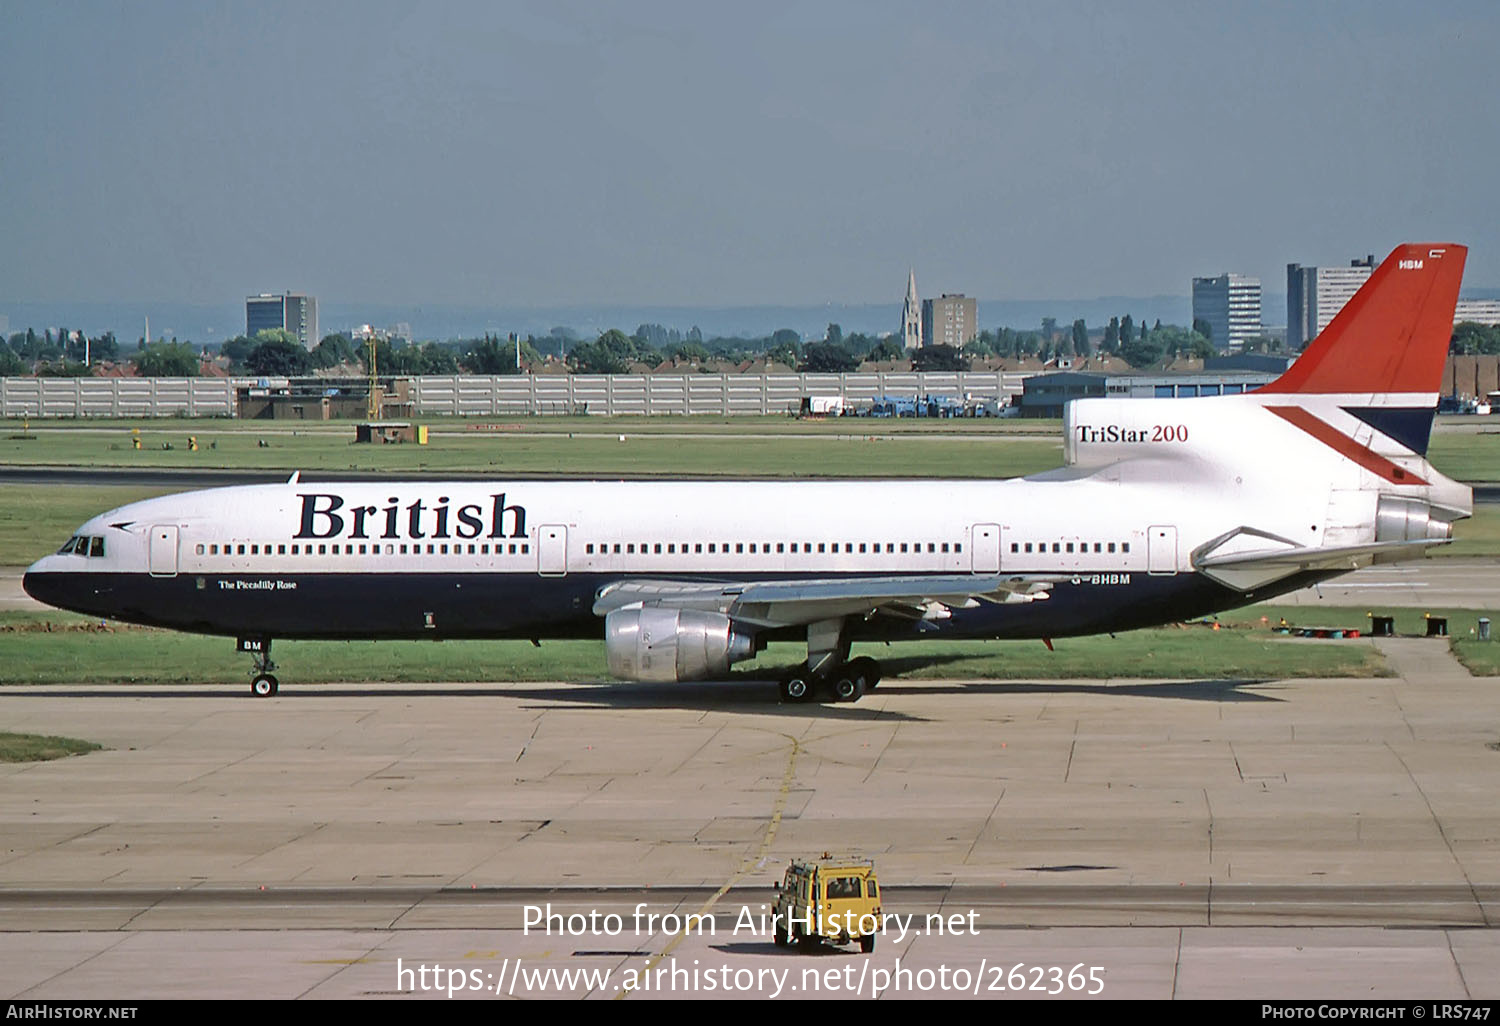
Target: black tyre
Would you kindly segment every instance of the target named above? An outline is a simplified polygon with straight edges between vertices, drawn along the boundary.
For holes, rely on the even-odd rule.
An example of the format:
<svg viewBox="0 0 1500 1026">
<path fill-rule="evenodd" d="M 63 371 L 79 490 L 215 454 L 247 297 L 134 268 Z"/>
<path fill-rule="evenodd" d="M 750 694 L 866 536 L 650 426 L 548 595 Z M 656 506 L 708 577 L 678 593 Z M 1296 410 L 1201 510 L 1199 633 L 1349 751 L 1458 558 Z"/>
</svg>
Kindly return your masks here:
<svg viewBox="0 0 1500 1026">
<path fill-rule="evenodd" d="M 278 682 L 274 676 L 267 674 L 259 674 L 252 679 L 251 686 L 251 693 L 257 697 L 270 697 L 276 695 L 278 691 Z"/>
<path fill-rule="evenodd" d="M 876 940 L 876 935 L 872 933 L 861 937 L 859 941 L 860 948 L 863 953 L 868 954 L 874 951 Z"/>
<path fill-rule="evenodd" d="M 808 701 L 812 694 L 812 688 L 808 679 L 801 675 L 794 675 L 783 679 L 780 683 L 780 692 L 782 701 L 790 703 L 802 703 Z"/>
<path fill-rule="evenodd" d="M 833 689 L 836 699 L 841 702 L 854 702 L 864 695 L 865 685 L 863 680 L 846 672 L 842 672 L 833 680 Z"/>
<path fill-rule="evenodd" d="M 862 679 L 866 691 L 874 690 L 881 679 L 881 669 L 879 663 L 872 658 L 862 656 L 850 661 L 847 671 L 851 676 Z"/>
</svg>

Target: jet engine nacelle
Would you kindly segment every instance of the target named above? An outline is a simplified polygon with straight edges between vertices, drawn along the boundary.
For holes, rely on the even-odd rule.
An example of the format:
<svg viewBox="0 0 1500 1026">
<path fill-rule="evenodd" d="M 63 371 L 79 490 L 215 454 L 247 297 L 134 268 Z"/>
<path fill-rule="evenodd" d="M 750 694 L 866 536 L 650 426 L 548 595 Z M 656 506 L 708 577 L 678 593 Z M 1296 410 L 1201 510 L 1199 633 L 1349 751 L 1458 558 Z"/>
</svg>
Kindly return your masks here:
<svg viewBox="0 0 1500 1026">
<path fill-rule="evenodd" d="M 754 638 L 736 629 L 730 618 L 721 614 L 694 610 L 645 606 L 619 609 L 609 613 L 605 620 L 606 655 L 609 672 L 617 678 L 646 682 L 674 682 L 704 679 L 725 674 L 731 663 L 752 657 L 755 653 Z"/>
<path fill-rule="evenodd" d="M 1422 500 L 1383 495 L 1378 498 L 1376 518 L 1376 542 L 1387 542 L 1430 540 L 1447 540 L 1452 538 L 1452 523 L 1440 517 L 1429 503 Z"/>
</svg>

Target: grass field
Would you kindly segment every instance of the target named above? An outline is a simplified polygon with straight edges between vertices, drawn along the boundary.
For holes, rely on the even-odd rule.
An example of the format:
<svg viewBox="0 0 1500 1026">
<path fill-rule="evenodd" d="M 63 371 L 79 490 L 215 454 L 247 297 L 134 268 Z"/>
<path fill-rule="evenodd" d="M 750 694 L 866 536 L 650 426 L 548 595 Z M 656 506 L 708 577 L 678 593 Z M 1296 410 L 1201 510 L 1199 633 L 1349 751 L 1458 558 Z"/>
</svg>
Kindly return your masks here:
<svg viewBox="0 0 1500 1026">
<path fill-rule="evenodd" d="M 1037 472 L 1062 464 L 1061 422 L 990 419 L 898 420 L 855 418 L 809 421 L 780 418 L 524 418 L 432 420 L 430 445 L 355 445 L 352 422 L 305 424 L 270 421 L 199 420 L 101 421 L 36 421 L 24 433 L 16 420 L 0 423 L 0 464 L 160 468 L 203 467 L 276 470 L 369 471 L 414 474 L 466 471 L 516 474 L 742 476 L 1010 477 Z M 1433 433 L 1429 458 L 1442 473 L 1464 481 L 1500 481 L 1500 431 L 1439 429 Z M 141 450 L 133 450 L 131 428 L 140 428 Z M 189 435 L 199 438 L 199 451 L 186 448 Z"/>
<path fill-rule="evenodd" d="M 163 429 L 155 426 L 141 432 L 142 450 L 132 450 L 128 431 L 62 430 L 36 433 L 34 440 L 0 438 L 0 464 L 150 468 L 211 468 L 435 474 L 464 471 L 516 475 L 862 477 L 1011 477 L 1049 469 L 1061 463 L 1061 440 L 1056 436 L 974 433 L 930 437 L 917 433 L 856 435 L 831 430 L 814 434 L 764 433 L 749 435 L 707 434 L 684 437 L 658 431 L 635 434 L 623 430 L 532 434 L 473 432 L 435 433 L 429 445 L 356 445 L 350 439 L 352 428 L 337 434 L 322 430 L 279 433 L 237 430 L 211 435 L 191 426 Z M 197 435 L 200 450 L 187 449 L 188 435 Z"/>
<path fill-rule="evenodd" d="M 944 678 L 1012 680 L 1093 677 L 1200 679 L 1373 676 L 1385 673 L 1383 659 L 1369 646 L 1285 639 L 1262 628 L 1212 630 L 1206 627 L 1172 626 L 1108 636 L 1057 640 L 1051 653 L 1039 642 L 926 642 L 855 646 L 855 653 L 879 658 L 891 673 L 918 679 Z M 0 685 L 67 683 L 203 683 L 248 685 L 250 659 L 234 651 L 232 639 L 203 637 L 145 628 L 106 626 L 72 613 L 0 613 Z M 513 641 L 307 642 L 277 641 L 274 654 L 283 684 L 342 682 L 598 681 L 606 679 L 602 641 L 543 642 L 540 648 Z M 755 661 L 735 666 L 734 679 L 766 679 L 806 657 L 801 645 L 773 644 Z"/>
<path fill-rule="evenodd" d="M 1500 640 L 1482 641 L 1467 637 L 1454 637 L 1450 645 L 1456 658 L 1475 676 L 1500 676 Z M 1500 631 L 1500 621 L 1496 621 L 1496 628 Z"/>
<path fill-rule="evenodd" d="M 38 762 L 54 760 L 101 749 L 101 745 L 92 742 L 62 737 L 0 732 L 0 763 Z"/>
</svg>

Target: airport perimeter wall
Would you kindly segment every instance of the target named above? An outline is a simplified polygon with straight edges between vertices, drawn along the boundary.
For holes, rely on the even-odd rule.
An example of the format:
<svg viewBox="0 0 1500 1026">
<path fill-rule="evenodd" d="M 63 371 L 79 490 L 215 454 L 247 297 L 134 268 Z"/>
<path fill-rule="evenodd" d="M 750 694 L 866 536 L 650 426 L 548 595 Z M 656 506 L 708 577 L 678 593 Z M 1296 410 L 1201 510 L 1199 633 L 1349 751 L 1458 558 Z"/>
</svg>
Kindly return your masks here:
<svg viewBox="0 0 1500 1026">
<path fill-rule="evenodd" d="M 1020 392 L 1026 374 L 1009 372 L 856 372 L 841 374 L 726 375 L 716 374 L 487 376 L 419 376 L 410 379 L 416 416 L 641 415 L 774 415 L 795 413 L 803 396 L 841 396 L 852 407 L 884 396 L 932 396 L 958 400 L 1006 400 Z M 0 417 L 105 417 L 236 416 L 236 388 L 259 383 L 259 378 L 48 378 L 0 377 Z"/>
</svg>

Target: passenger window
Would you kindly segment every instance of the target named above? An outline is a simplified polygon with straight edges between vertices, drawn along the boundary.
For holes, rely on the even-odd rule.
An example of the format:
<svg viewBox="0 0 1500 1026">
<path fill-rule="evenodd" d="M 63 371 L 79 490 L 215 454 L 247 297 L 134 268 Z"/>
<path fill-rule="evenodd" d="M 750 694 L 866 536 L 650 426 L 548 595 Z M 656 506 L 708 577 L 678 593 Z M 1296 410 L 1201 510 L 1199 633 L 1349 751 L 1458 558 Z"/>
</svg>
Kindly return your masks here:
<svg viewBox="0 0 1500 1026">
<path fill-rule="evenodd" d="M 1074 543 L 1066 543 L 1065 550 L 1068 553 L 1072 553 L 1074 550 Z"/>
<path fill-rule="evenodd" d="M 1033 543 L 1027 542 L 1024 547 L 1026 553 L 1033 553 Z"/>
<path fill-rule="evenodd" d="M 205 555 L 205 546 L 202 544 L 197 544 L 195 550 L 197 555 Z"/>
<path fill-rule="evenodd" d="M 1107 544 L 1107 549 L 1108 553 L 1114 553 L 1116 550 L 1116 544 L 1112 542 Z"/>
<path fill-rule="evenodd" d="M 949 543 L 942 543 L 940 547 L 941 552 L 946 553 L 949 551 Z"/>
<path fill-rule="evenodd" d="M 592 543 L 586 544 L 586 554 L 593 555 L 594 547 Z"/>
<path fill-rule="evenodd" d="M 1018 552 L 1018 547 L 1017 543 L 1011 543 L 1010 550 L 1013 554 Z"/>
<path fill-rule="evenodd" d="M 1128 553 L 1130 550 L 1130 543 L 1122 543 L 1121 550 L 1124 553 Z"/>
<path fill-rule="evenodd" d="M 243 544 L 239 544 L 237 547 L 237 555 L 244 555 L 246 552 L 246 546 Z M 323 546 L 320 546 L 320 551 L 322 550 Z"/>
<path fill-rule="evenodd" d="M 326 544 L 319 544 L 318 549 L 318 554 L 322 555 L 327 554 L 327 548 Z M 243 553 L 243 545 L 240 548 L 241 553 Z"/>
<path fill-rule="evenodd" d="M 653 550 L 655 554 L 661 554 L 663 549 L 661 543 L 656 543 Z"/>
<path fill-rule="evenodd" d="M 709 553 L 712 554 L 716 552 L 716 547 L 715 543 L 709 543 L 708 548 Z"/>
</svg>

